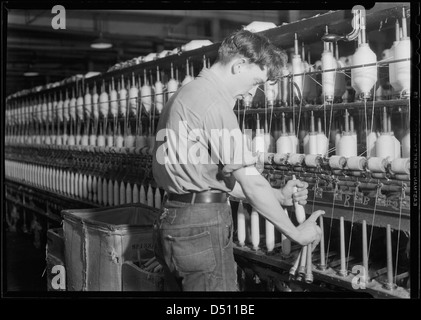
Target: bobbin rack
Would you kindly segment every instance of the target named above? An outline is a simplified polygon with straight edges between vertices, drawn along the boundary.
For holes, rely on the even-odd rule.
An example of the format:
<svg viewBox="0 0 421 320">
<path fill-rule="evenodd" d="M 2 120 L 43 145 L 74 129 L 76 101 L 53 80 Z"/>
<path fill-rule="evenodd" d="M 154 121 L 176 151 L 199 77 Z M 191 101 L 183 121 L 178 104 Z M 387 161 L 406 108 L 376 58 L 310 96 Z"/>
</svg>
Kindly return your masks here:
<svg viewBox="0 0 421 320">
<path fill-rule="evenodd" d="M 414 132 L 419 129 L 410 126 L 412 96 L 406 77 L 410 76 L 410 51 L 402 52 L 387 44 L 383 52 L 368 54 L 366 33 L 375 32 L 391 35 L 395 47 L 409 39 L 410 3 L 376 3 L 372 8 L 330 12 L 262 31 L 275 44 L 291 53 L 284 76 L 275 83 L 268 83 L 258 89 L 253 99 L 238 101 L 234 109 L 242 129 L 251 129 L 250 144 L 260 152 L 260 167 L 262 173 L 274 188 L 282 188 L 289 179 L 297 178 L 309 184 L 308 202 L 304 209 L 306 215 L 320 209 L 326 212 L 318 222 L 324 232 L 321 244 L 311 252 L 289 241 L 245 201 L 231 199 L 234 224 L 235 255 L 239 268 L 239 283 L 243 291 L 346 291 L 363 292 L 373 297 L 410 298 L 410 242 L 411 220 L 415 213 L 412 200 L 410 138 L 418 139 Z M 5 159 L 6 218 L 10 226 L 19 222 L 25 231 L 44 234 L 47 229 L 61 225 L 61 210 L 102 207 L 139 202 L 159 209 L 165 192 L 156 187 L 152 173 L 151 164 L 156 125 L 161 111 L 169 97 L 181 84 L 188 81 L 215 60 L 219 43 L 144 60 L 123 68 L 113 68 L 107 72 L 90 78 L 76 76 L 63 83 L 19 92 L 6 98 Z M 295 224 L 302 223 L 296 214 L 298 209 L 294 206 L 284 210 Z M 364 50 L 363 56 L 372 60 L 361 60 L 357 50 Z"/>
</svg>

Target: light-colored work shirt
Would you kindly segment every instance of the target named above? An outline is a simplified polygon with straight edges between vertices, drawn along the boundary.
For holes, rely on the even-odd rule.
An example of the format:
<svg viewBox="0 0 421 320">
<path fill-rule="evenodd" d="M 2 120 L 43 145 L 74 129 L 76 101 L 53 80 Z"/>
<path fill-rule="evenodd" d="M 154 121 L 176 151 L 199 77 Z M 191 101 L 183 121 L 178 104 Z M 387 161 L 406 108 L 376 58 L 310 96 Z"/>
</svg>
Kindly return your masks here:
<svg viewBox="0 0 421 320">
<path fill-rule="evenodd" d="M 182 87 L 173 95 L 164 108 L 157 127 L 156 138 L 153 154 L 153 175 L 158 186 L 168 192 L 180 194 L 191 192 L 199 192 L 209 190 L 231 191 L 235 182 L 232 177 L 223 176 L 221 172 L 222 168 L 230 172 L 241 167 L 252 165 L 256 162 L 256 157 L 251 153 L 249 144 L 246 137 L 241 132 L 233 109 L 237 100 L 232 96 L 216 73 L 209 69 L 203 69 L 195 79 Z"/>
</svg>

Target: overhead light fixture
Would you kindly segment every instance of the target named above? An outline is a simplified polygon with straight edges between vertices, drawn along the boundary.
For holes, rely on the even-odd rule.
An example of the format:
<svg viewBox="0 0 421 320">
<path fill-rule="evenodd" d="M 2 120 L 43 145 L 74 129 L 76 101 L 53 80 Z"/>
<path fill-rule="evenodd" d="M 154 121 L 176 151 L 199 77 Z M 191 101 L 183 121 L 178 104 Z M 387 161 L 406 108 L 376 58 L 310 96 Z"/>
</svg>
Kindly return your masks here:
<svg viewBox="0 0 421 320">
<path fill-rule="evenodd" d="M 32 77 L 37 76 L 40 74 L 37 72 L 32 71 L 28 71 L 23 74 L 23 75 L 27 77 Z"/>
<path fill-rule="evenodd" d="M 110 41 L 106 40 L 103 36 L 101 32 L 99 38 L 95 39 L 91 44 L 91 47 L 95 49 L 107 49 L 112 47 L 113 45 Z"/>
<path fill-rule="evenodd" d="M 33 70 L 33 69 L 32 65 L 29 65 L 28 69 L 22 74 L 27 77 L 31 77 L 38 76 L 39 74 L 39 72 Z"/>
</svg>

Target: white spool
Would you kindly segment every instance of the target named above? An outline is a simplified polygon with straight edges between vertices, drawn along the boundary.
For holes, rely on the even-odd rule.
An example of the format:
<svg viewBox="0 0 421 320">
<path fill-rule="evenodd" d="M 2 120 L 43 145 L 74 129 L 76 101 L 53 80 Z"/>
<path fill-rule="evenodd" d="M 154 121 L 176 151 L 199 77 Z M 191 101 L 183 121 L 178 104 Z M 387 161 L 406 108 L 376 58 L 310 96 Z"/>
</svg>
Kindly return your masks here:
<svg viewBox="0 0 421 320">
<path fill-rule="evenodd" d="M 113 87 L 110 92 L 110 111 L 114 118 L 115 117 L 118 115 L 118 94 L 114 87 Z"/>
<path fill-rule="evenodd" d="M 307 132 L 303 138 L 303 148 L 304 154 L 308 154 L 310 153 L 309 150 L 309 135 Z"/>
<path fill-rule="evenodd" d="M 107 135 L 106 138 L 106 144 L 104 140 L 105 140 L 105 138 L 102 134 L 101 136 L 98 136 L 98 138 L 97 145 L 100 146 L 105 146 L 112 147 L 114 143 L 114 137 L 111 135 Z M 100 137 L 102 137 L 101 140 L 101 142 L 100 141 Z M 99 144 L 101 143 L 101 145 Z"/>
<path fill-rule="evenodd" d="M 117 180 L 114 180 L 114 196 L 113 194 L 114 205 L 119 205 L 120 203 L 120 188 L 119 184 Z"/>
<path fill-rule="evenodd" d="M 265 147 L 265 141 L 263 133 L 263 130 L 256 130 L 262 132 L 256 132 L 256 134 L 252 142 L 252 151 L 255 152 L 259 152 L 264 153 L 266 148 Z"/>
<path fill-rule="evenodd" d="M 121 148 L 123 147 L 124 139 L 122 135 L 118 135 L 117 137 L 116 135 L 115 143 L 117 148 Z"/>
<path fill-rule="evenodd" d="M 346 158 L 342 156 L 334 155 L 329 158 L 329 165 L 331 169 L 343 169 L 346 164 Z"/>
<path fill-rule="evenodd" d="M 368 163 L 367 164 L 368 168 L 371 172 L 375 172 L 380 173 L 386 172 L 386 169 L 388 162 L 385 158 L 379 157 L 372 157 L 368 159 Z"/>
<path fill-rule="evenodd" d="M 139 189 L 137 183 L 135 183 L 133 187 L 133 193 L 132 197 L 133 203 L 139 203 Z"/>
<path fill-rule="evenodd" d="M 92 176 L 89 174 L 87 178 L 87 188 L 88 194 L 92 194 L 93 191 L 92 186 Z"/>
<path fill-rule="evenodd" d="M 112 179 L 109 179 L 107 189 L 108 187 L 108 204 L 109 206 L 113 206 L 114 204 L 114 184 Z"/>
<path fill-rule="evenodd" d="M 391 171 L 395 174 L 410 174 L 410 158 L 400 158 L 398 159 L 394 159 L 391 163 Z"/>
<path fill-rule="evenodd" d="M 177 81 L 173 78 L 172 78 L 168 81 L 167 85 L 168 97 L 168 101 L 174 93 L 178 90 L 178 85 Z"/>
<path fill-rule="evenodd" d="M 395 157 L 395 142 L 392 136 L 387 132 L 383 132 L 377 140 L 375 146 L 376 153 L 376 157 L 385 158 L 389 158 L 389 160 L 393 160 Z"/>
<path fill-rule="evenodd" d="M 154 197 L 152 187 L 150 183 L 148 187 L 147 198 L 147 205 L 151 207 L 154 207 L 153 202 L 154 204 Z"/>
<path fill-rule="evenodd" d="M 306 165 L 306 166 L 316 168 L 314 167 L 318 167 L 321 161 L 321 159 L 320 155 L 312 154 L 308 154 L 310 155 L 305 155 L 304 161 Z"/>
<path fill-rule="evenodd" d="M 159 188 L 156 188 L 155 193 L 154 201 L 155 205 L 155 208 L 160 209 L 161 207 L 161 193 Z"/>
<path fill-rule="evenodd" d="M 331 71 L 327 72 L 322 72 L 322 91 L 326 101 L 332 102 L 334 97 L 335 82 L 335 78 L 336 74 L 335 71 Z M 324 51 L 321 58 L 322 64 L 322 70 L 331 70 L 336 68 L 337 64 L 332 52 L 330 51 Z"/>
<path fill-rule="evenodd" d="M 157 81 L 155 84 L 155 91 L 154 89 L 155 97 L 155 103 L 156 109 L 159 115 L 161 113 L 164 105 L 163 103 L 164 101 L 163 96 L 164 94 L 163 85 L 161 81 Z"/>
<path fill-rule="evenodd" d="M 102 204 L 103 200 L 103 184 L 102 179 L 103 178 L 99 177 L 97 183 L 97 202 L 98 204 Z"/>
<path fill-rule="evenodd" d="M 127 91 L 125 87 L 124 86 L 124 82 L 122 78 L 122 86 L 120 90 L 119 91 L 119 113 L 124 116 L 126 115 L 127 111 Z"/>
<path fill-rule="evenodd" d="M 122 205 L 126 203 L 126 190 L 125 185 L 123 181 L 122 180 L 120 184 L 119 195 L 119 204 Z"/>
<path fill-rule="evenodd" d="M 88 197 L 88 180 L 86 175 L 84 173 L 82 180 L 82 195 L 84 199 L 87 199 Z"/>
<path fill-rule="evenodd" d="M 284 163 L 286 160 L 288 156 L 287 155 L 287 154 L 276 153 L 273 158 L 273 162 L 276 164 L 281 165 L 279 164 L 284 164 Z"/>
<path fill-rule="evenodd" d="M 309 133 L 308 152 L 310 154 L 317 154 L 317 136 L 316 132 L 311 132 Z"/>
<path fill-rule="evenodd" d="M 356 156 L 352 156 L 347 159 L 347 168 L 351 170 L 357 171 L 361 171 L 364 170 L 367 164 L 367 159 L 364 157 Z"/>
<path fill-rule="evenodd" d="M 395 136 L 393 132 L 392 131 L 392 135 L 394 142 L 394 158 L 396 158 L 394 159 L 401 158 L 401 144 L 397 138 Z"/>
<path fill-rule="evenodd" d="M 77 115 L 79 119 L 83 121 L 84 115 L 84 98 L 81 96 L 80 95 L 77 99 L 76 103 L 77 107 Z"/>
<path fill-rule="evenodd" d="M 104 135 L 98 135 L 96 143 L 96 145 L 100 147 L 104 147 L 105 145 L 105 139 Z"/>
<path fill-rule="evenodd" d="M 295 150 L 293 149 L 292 142 L 288 134 L 281 134 L 281 136 L 277 139 L 276 144 L 276 153 L 279 154 L 295 153 Z"/>
<path fill-rule="evenodd" d="M 134 136 L 130 134 L 131 135 L 127 135 L 124 140 L 124 146 L 127 148 L 131 148 L 135 146 L 135 138 Z"/>
<path fill-rule="evenodd" d="M 86 93 L 84 97 L 84 112 L 89 119 L 91 117 L 92 109 L 92 97 L 90 93 L 89 94 L 88 86 L 86 89 Z"/>
<path fill-rule="evenodd" d="M 324 156 L 327 154 L 329 141 L 325 134 L 322 132 L 316 134 L 316 138 L 317 154 Z"/>
<path fill-rule="evenodd" d="M 152 101 L 152 96 L 151 98 L 152 92 L 151 86 L 147 85 L 146 78 L 146 74 L 145 76 L 145 80 L 144 84 L 141 88 L 141 101 L 147 113 L 150 113 L 151 109 Z"/>
<path fill-rule="evenodd" d="M 341 71 L 336 72 L 335 79 L 334 97 L 342 97 L 347 93 L 347 89 L 346 76 L 343 70 Z M 337 60 L 336 63 L 337 64 L 337 68 L 344 68 L 346 67 L 344 63 L 340 60 Z"/>
<path fill-rule="evenodd" d="M 106 178 L 103 178 L 102 183 L 102 189 L 103 193 L 102 198 L 102 205 L 106 206 L 108 202 L 108 182 Z"/>
<path fill-rule="evenodd" d="M 246 226 L 244 209 L 242 201 L 240 201 L 238 206 L 237 215 L 237 235 L 240 247 L 245 245 L 246 233 Z"/>
<path fill-rule="evenodd" d="M 290 154 L 287 160 L 287 161 L 290 165 L 297 166 L 302 164 L 305 158 L 305 155 L 303 154 Z"/>
<path fill-rule="evenodd" d="M 133 80 L 132 86 L 129 90 L 129 108 L 132 114 L 136 115 L 137 113 L 137 105 L 138 91 L 139 91 L 137 87 L 135 86 L 134 79 Z"/>
<path fill-rule="evenodd" d="M 109 98 L 108 94 L 103 87 L 103 90 L 99 96 L 99 112 L 101 116 L 106 117 L 108 116 L 109 110 Z"/>
<path fill-rule="evenodd" d="M 67 170 L 65 173 L 65 179 L 64 192 L 66 195 L 70 195 L 71 183 L 71 176 L 69 172 Z M 38 183 L 37 184 L 38 186 Z"/>
<path fill-rule="evenodd" d="M 357 143 L 356 139 L 352 136 L 352 133 L 348 132 L 344 132 L 340 140 L 339 139 L 338 147 L 336 152 L 336 156 L 337 155 L 343 156 L 347 158 L 355 156 L 357 156 Z"/>
<path fill-rule="evenodd" d="M 297 74 L 301 74 L 304 72 L 302 63 L 301 56 L 297 54 L 294 54 L 292 58 L 292 66 L 293 80 L 296 84 L 299 89 L 300 93 L 300 95 L 302 94 L 303 82 L 303 75 L 295 76 Z M 294 85 L 294 92 L 297 97 L 298 93 L 296 88 Z"/>
<path fill-rule="evenodd" d="M 266 247 L 268 252 L 272 252 L 275 246 L 275 230 L 274 226 L 269 220 L 265 220 L 265 239 Z"/>
<path fill-rule="evenodd" d="M 85 134 L 81 137 L 81 141 L 80 141 L 82 146 L 88 146 L 89 144 L 89 136 Z"/>
<path fill-rule="evenodd" d="M 370 91 L 373 87 L 377 81 L 377 68 L 375 65 L 368 67 L 360 67 L 351 69 L 351 84 L 355 91 L 363 93 L 365 97 L 370 97 Z M 367 43 L 361 43 L 354 54 L 352 59 L 354 66 L 376 63 L 377 59 L 376 54 L 372 51 Z"/>
<path fill-rule="evenodd" d="M 376 155 L 376 146 L 377 136 L 375 132 L 371 132 L 367 135 L 366 139 L 367 143 L 367 156 L 370 157 L 375 157 Z"/>
<path fill-rule="evenodd" d="M 257 211 L 253 208 L 252 207 L 251 216 L 251 238 L 252 246 L 254 250 L 258 250 L 259 249 L 260 237 L 259 216 L 259 215 Z"/>
<path fill-rule="evenodd" d="M 94 85 L 94 91 L 92 95 L 92 114 L 95 120 L 96 118 L 96 121 L 99 117 L 99 104 L 98 106 L 99 97 L 98 93 L 96 91 L 96 85 Z"/>
<path fill-rule="evenodd" d="M 291 153 L 297 153 L 298 151 L 298 139 L 296 135 L 294 133 L 290 132 L 288 136 L 291 141 L 292 149 Z"/>
<path fill-rule="evenodd" d="M 132 203 L 132 188 L 130 182 L 127 182 L 126 189 L 125 203 L 128 204 Z"/>
<path fill-rule="evenodd" d="M 77 101 L 73 92 L 73 95 L 69 102 L 69 112 L 70 118 L 75 119 L 76 119 L 76 103 Z"/>
<path fill-rule="evenodd" d="M 78 134 L 76 135 L 75 136 L 75 145 L 79 145 L 81 144 L 81 140 L 82 136 Z"/>
<path fill-rule="evenodd" d="M 83 179 L 82 174 L 78 173 L 76 174 L 75 175 L 75 196 L 78 197 L 82 198 L 83 194 L 82 195 L 83 189 Z"/>
<path fill-rule="evenodd" d="M 139 195 L 139 199 L 140 203 L 141 203 L 146 205 L 147 203 L 146 199 L 146 195 L 145 191 L 144 186 L 142 183 L 140 188 Z"/>
<path fill-rule="evenodd" d="M 410 92 L 411 76 L 411 64 L 410 60 L 407 61 L 395 62 L 396 88 L 394 88 L 398 91 L 405 91 L 408 93 Z M 409 38 L 401 39 L 394 49 L 394 56 L 395 60 L 405 59 L 409 59 L 411 56 L 411 43 Z"/>
</svg>

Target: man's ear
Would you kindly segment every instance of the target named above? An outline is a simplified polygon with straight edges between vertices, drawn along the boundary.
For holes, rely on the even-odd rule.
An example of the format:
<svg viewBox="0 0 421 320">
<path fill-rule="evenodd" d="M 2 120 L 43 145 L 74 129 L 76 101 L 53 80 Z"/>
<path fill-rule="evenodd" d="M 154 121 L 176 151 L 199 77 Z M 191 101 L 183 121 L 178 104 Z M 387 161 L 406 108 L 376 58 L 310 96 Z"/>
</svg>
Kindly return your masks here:
<svg viewBox="0 0 421 320">
<path fill-rule="evenodd" d="M 231 70 L 233 74 L 236 74 L 241 73 L 242 68 L 245 66 L 246 62 L 247 62 L 245 58 L 237 58 L 237 60 L 236 58 L 232 64 L 231 69 Z"/>
</svg>

